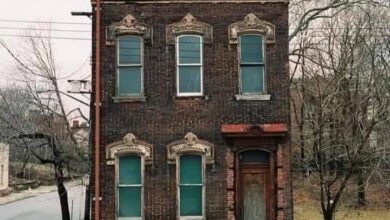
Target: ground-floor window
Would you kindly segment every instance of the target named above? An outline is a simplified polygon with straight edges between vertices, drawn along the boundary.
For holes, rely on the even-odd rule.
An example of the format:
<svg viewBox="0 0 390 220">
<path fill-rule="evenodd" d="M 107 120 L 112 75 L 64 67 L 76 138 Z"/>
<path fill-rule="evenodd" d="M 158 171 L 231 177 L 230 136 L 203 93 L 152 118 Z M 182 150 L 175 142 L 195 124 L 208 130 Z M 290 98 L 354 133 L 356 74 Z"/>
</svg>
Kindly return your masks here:
<svg viewBox="0 0 390 220">
<path fill-rule="evenodd" d="M 115 200 L 110 202 L 115 202 L 116 210 L 116 219 L 121 220 L 140 220 L 144 219 L 144 198 L 143 194 L 144 190 L 144 169 L 146 165 L 153 165 L 153 145 L 150 144 L 143 141 L 139 141 L 133 133 L 127 133 L 122 140 L 114 142 L 106 146 L 106 161 L 107 165 L 115 165 Z"/>
<path fill-rule="evenodd" d="M 206 164 L 214 164 L 214 145 L 206 141 L 198 139 L 196 135 L 190 132 L 184 136 L 184 139 L 167 144 L 167 152 L 168 164 L 176 164 L 177 192 L 177 218 L 181 220 L 205 220 L 205 193 L 206 189 L 205 184 L 206 184 L 205 171 Z"/>
<path fill-rule="evenodd" d="M 199 155 L 191 154 L 184 154 L 179 157 L 179 178 L 178 182 L 179 204 L 179 213 L 180 217 L 191 216 L 197 216 L 202 217 L 204 214 L 203 206 L 204 208 L 204 169 L 203 156 Z"/>
<path fill-rule="evenodd" d="M 122 155 L 118 157 L 118 166 L 119 170 L 118 175 L 117 187 L 118 219 L 121 220 L 125 220 L 142 219 L 142 189 L 143 185 L 142 174 L 142 158 L 137 155 Z"/>
</svg>

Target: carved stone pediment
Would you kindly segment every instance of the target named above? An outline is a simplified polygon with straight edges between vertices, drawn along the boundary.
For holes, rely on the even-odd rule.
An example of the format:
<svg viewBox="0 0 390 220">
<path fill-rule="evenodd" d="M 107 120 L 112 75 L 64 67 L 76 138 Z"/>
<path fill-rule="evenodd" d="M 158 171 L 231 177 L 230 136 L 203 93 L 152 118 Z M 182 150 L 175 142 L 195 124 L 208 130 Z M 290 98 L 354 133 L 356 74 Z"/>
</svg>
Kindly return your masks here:
<svg viewBox="0 0 390 220">
<path fill-rule="evenodd" d="M 198 34 L 202 36 L 205 43 L 212 43 L 213 33 L 213 29 L 211 25 L 203 22 L 198 21 L 195 17 L 190 14 L 187 14 L 181 21 L 171 24 L 166 27 L 166 42 L 169 44 L 174 44 L 176 36 L 183 34 Z"/>
<path fill-rule="evenodd" d="M 144 157 L 145 161 L 145 164 L 151 164 L 153 160 L 153 146 L 145 142 L 138 140 L 137 139 L 134 134 L 131 133 L 127 133 L 123 139 L 123 140 L 109 144 L 106 148 L 106 160 L 108 165 L 114 165 L 115 158 L 117 154 L 136 154 Z"/>
<path fill-rule="evenodd" d="M 197 138 L 197 136 L 192 133 L 187 133 L 184 138 L 183 140 L 177 141 L 172 143 L 167 146 L 168 159 L 168 163 L 173 164 L 176 162 L 176 159 L 179 155 L 187 153 L 196 153 L 204 155 L 206 159 L 206 163 L 209 164 L 213 164 L 214 162 L 214 145 L 206 141 L 201 140 Z"/>
<path fill-rule="evenodd" d="M 109 45 L 114 45 L 116 37 L 123 35 L 137 35 L 142 37 L 146 41 L 152 41 L 152 29 L 149 25 L 139 22 L 135 19 L 135 17 L 130 14 L 127 14 L 120 22 L 116 22 L 107 27 L 106 32 L 106 43 Z"/>
<path fill-rule="evenodd" d="M 276 26 L 271 23 L 261 20 L 255 15 L 255 14 L 251 13 L 245 17 L 243 21 L 240 21 L 229 25 L 229 42 L 232 44 L 237 44 L 238 42 L 238 37 L 243 34 L 249 34 L 251 33 L 258 34 L 262 35 L 266 37 L 266 43 L 275 43 L 275 27 Z"/>
</svg>

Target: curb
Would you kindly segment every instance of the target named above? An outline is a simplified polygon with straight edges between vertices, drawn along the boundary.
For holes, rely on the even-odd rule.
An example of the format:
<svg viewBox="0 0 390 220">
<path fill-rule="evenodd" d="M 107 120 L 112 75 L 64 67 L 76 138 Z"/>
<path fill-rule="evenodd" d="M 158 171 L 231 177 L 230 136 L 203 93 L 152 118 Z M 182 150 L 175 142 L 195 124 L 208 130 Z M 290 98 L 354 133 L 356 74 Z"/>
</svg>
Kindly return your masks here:
<svg viewBox="0 0 390 220">
<path fill-rule="evenodd" d="M 38 196 L 44 194 L 52 192 L 57 191 L 57 189 L 56 185 L 53 185 L 49 186 L 41 186 L 35 189 L 30 190 L 26 190 L 19 192 L 13 192 L 7 196 L 1 197 L 0 198 L 0 205 L 4 205 L 10 203 L 25 199 Z M 64 186 L 68 189 L 82 184 L 82 180 L 75 180 L 74 181 L 66 182 Z"/>
</svg>

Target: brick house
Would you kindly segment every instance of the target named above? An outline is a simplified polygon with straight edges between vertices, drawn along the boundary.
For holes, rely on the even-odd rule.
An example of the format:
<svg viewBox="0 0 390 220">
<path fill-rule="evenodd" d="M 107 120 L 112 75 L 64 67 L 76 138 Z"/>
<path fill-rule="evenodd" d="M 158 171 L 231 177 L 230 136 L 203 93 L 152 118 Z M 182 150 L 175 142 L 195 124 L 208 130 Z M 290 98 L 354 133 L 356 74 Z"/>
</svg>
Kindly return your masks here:
<svg viewBox="0 0 390 220">
<path fill-rule="evenodd" d="M 101 83 L 99 105 L 95 108 L 100 112 L 98 126 L 92 125 L 98 134 L 95 152 L 99 156 L 93 166 L 92 189 L 95 193 L 93 200 L 92 213 L 95 219 L 144 220 L 228 220 L 251 220 L 292 219 L 292 203 L 289 87 L 288 56 L 288 0 L 165 0 L 139 1 L 101 0 L 100 21 L 95 10 L 96 2 L 93 0 L 93 23 L 100 28 L 100 50 L 99 79 Z M 96 65 L 96 48 L 93 48 L 93 61 Z M 96 87 L 96 67 L 93 76 Z M 93 39 L 95 44 L 97 36 L 94 31 Z"/>
</svg>

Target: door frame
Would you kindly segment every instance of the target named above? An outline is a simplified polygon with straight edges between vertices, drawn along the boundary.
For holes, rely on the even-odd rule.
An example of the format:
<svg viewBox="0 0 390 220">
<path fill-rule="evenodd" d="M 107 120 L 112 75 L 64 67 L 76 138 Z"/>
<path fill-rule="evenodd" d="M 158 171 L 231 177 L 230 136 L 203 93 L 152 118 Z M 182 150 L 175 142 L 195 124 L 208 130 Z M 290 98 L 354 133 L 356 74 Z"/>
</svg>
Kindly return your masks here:
<svg viewBox="0 0 390 220">
<path fill-rule="evenodd" d="M 274 172 L 275 169 L 274 164 L 274 156 L 275 154 L 271 151 L 266 149 L 260 148 L 246 148 L 236 152 L 235 159 L 235 193 L 235 204 L 236 220 L 242 220 L 240 215 L 240 211 L 242 202 L 242 191 L 241 182 L 242 168 L 248 170 L 252 169 L 260 171 L 262 170 L 268 173 L 267 184 L 267 189 L 266 196 L 268 199 L 266 204 L 267 220 L 272 220 L 275 216 L 275 205 Z M 249 150 L 253 150 L 264 151 L 269 153 L 269 165 L 263 165 L 255 164 L 257 165 L 250 164 L 240 165 L 239 154 Z"/>
</svg>

